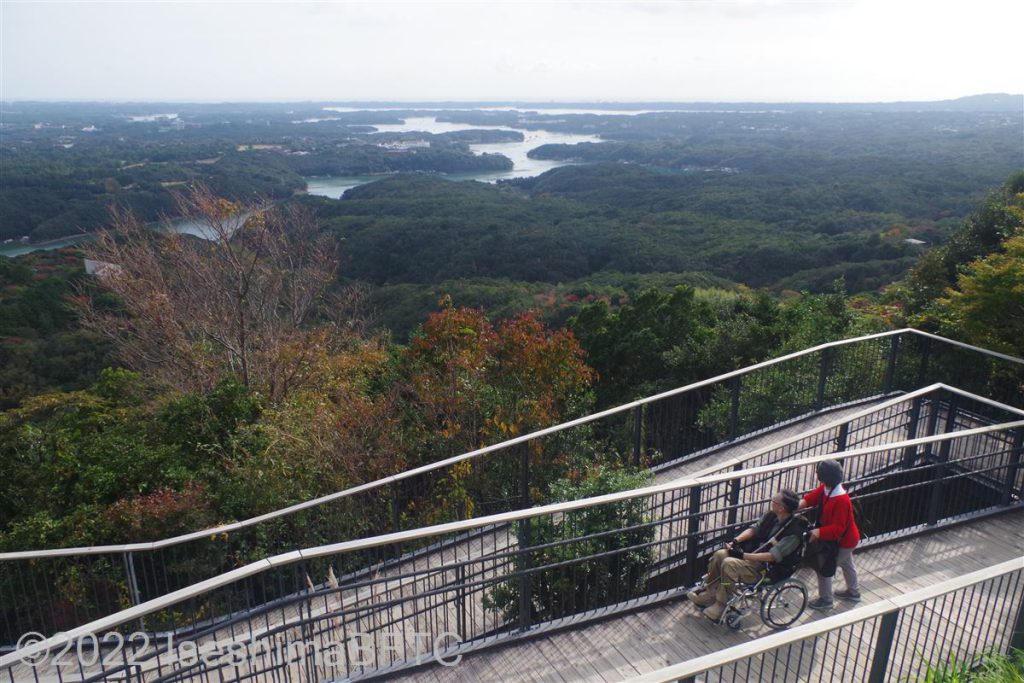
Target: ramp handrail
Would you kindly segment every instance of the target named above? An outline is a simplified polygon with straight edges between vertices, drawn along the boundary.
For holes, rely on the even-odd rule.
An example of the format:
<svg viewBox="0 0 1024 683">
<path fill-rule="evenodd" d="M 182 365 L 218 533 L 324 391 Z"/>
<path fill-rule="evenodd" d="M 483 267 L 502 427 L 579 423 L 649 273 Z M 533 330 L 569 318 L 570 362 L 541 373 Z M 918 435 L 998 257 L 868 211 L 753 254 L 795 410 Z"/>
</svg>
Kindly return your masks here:
<svg viewBox="0 0 1024 683">
<path fill-rule="evenodd" d="M 626 683 L 660 683 L 691 682 L 700 674 L 751 659 L 815 637 L 830 634 L 845 628 L 881 618 L 883 622 L 887 616 L 894 627 L 894 617 L 910 608 L 1008 575 L 1024 573 L 1024 555 L 1010 560 L 920 589 L 885 599 L 832 616 L 698 657 L 629 679 Z M 882 658 L 872 658 L 871 680 L 884 680 L 885 669 Z M 937 661 L 944 660 L 949 653 L 936 651 L 934 647 L 930 651 L 937 656 Z M 1024 603 L 1010 606 L 1012 615 L 1024 608 Z M 883 651 L 876 642 L 876 653 Z"/>
<path fill-rule="evenodd" d="M 513 523 L 662 494 L 715 485 L 758 476 L 805 468 L 829 459 L 843 461 L 888 451 L 901 452 L 923 446 L 950 444 L 958 440 L 1000 432 L 1020 432 L 1024 427 L 1024 419 L 1006 423 L 855 449 L 724 473 L 685 477 L 675 481 L 583 499 L 550 504 L 473 519 L 443 524 L 298 550 L 253 562 L 235 570 L 175 591 L 130 608 L 56 635 L 0 658 L 0 671 L 38 653 L 48 652 L 82 637 L 111 631 L 214 590 L 262 573 L 316 559 L 355 553 L 387 546 L 477 530 L 487 527 L 509 526 Z"/>
<path fill-rule="evenodd" d="M 826 343 L 772 359 L 582 417 L 432 463 L 250 518 L 164 539 L 149 542 L 0 553 L 0 562 L 13 559 L 37 558 L 150 551 L 240 530 L 257 524 L 364 492 L 389 486 L 401 481 L 462 462 L 614 415 L 621 414 L 664 399 L 703 388 L 796 358 L 808 356 L 821 351 L 850 345 L 869 340 L 911 334 L 948 344 L 995 358 L 1024 366 L 1024 360 L 910 328 L 895 330 Z"/>
</svg>

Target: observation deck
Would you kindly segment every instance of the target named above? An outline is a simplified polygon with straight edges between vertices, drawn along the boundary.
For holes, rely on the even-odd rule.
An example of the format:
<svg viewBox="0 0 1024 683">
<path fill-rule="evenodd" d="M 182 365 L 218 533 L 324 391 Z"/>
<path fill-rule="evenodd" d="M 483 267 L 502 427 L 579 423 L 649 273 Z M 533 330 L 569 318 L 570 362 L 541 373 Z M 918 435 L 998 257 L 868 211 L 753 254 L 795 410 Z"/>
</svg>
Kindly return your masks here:
<svg viewBox="0 0 1024 683">
<path fill-rule="evenodd" d="M 765 666 L 790 668 L 796 680 L 878 680 L 915 674 L 922 661 L 906 655 L 915 649 L 934 659 L 1023 644 L 1024 536 L 1020 532 L 1024 478 L 1024 361 L 908 329 L 822 345 L 242 522 L 152 543 L 0 554 L 1 641 L 13 645 L 20 634 L 35 630 L 46 639 L 0 655 L 0 681 L 334 681 L 376 678 L 430 680 L 620 680 L 642 675 L 658 681 L 703 677 L 767 678 Z M 807 613 L 789 631 L 769 634 L 753 619 L 737 633 L 712 625 L 679 597 L 703 571 L 703 558 L 762 511 L 778 488 L 813 489 L 816 463 L 828 457 L 842 460 L 867 538 L 856 555 L 865 597 L 859 606 L 822 619 Z M 654 482 L 646 487 L 577 500 L 555 500 L 544 496 L 561 460 L 585 459 L 596 450 L 615 453 L 629 466 L 654 470 Z M 485 483 L 472 498 L 473 518 L 459 511 L 446 520 L 418 518 L 415 503 L 443 491 L 456 467 Z M 54 587 L 71 575 L 89 589 L 69 598 Z M 240 567 L 236 558 L 258 547 L 278 551 Z M 840 648 L 842 672 L 818 650 Z M 339 526 L 354 514 L 364 526 Z M 458 658 L 457 667 L 436 663 Z"/>
</svg>

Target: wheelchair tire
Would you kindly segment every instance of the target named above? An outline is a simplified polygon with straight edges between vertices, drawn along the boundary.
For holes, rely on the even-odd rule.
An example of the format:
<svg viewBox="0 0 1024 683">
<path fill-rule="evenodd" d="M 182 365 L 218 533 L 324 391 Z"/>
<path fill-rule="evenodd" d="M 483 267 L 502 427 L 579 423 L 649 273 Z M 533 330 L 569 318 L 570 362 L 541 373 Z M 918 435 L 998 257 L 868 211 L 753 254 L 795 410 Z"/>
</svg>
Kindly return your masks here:
<svg viewBox="0 0 1024 683">
<path fill-rule="evenodd" d="M 741 626 L 743 616 L 740 612 L 730 610 L 726 615 L 724 622 L 727 627 L 732 630 L 739 630 Z"/>
<path fill-rule="evenodd" d="M 801 581 L 789 579 L 771 587 L 766 593 L 761 605 L 761 617 L 764 623 L 774 629 L 785 629 L 793 623 L 801 616 L 805 609 L 807 601 L 807 588 Z"/>
</svg>

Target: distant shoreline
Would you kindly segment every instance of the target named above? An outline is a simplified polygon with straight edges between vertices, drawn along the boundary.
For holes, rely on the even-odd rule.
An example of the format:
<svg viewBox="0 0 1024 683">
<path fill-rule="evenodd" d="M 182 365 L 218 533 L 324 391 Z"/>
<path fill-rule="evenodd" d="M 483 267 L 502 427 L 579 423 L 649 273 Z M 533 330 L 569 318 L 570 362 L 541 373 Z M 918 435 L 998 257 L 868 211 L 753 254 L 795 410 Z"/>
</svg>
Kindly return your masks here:
<svg viewBox="0 0 1024 683">
<path fill-rule="evenodd" d="M 980 93 L 954 98 L 931 100 L 894 100 L 826 101 L 817 100 L 759 101 L 746 99 L 728 100 L 572 100 L 566 101 L 544 100 L 453 100 L 335 100 L 312 98 L 304 100 L 149 100 L 113 99 L 109 100 L 87 99 L 0 99 L 6 113 L 10 113 L 5 107 L 21 105 L 75 105 L 189 107 L 217 105 L 243 105 L 321 107 L 342 107 L 360 111 L 380 109 L 415 110 L 480 109 L 495 108 L 529 110 L 572 108 L 607 109 L 633 109 L 640 108 L 658 110 L 715 106 L 727 106 L 731 109 L 768 106 L 797 109 L 869 108 L 905 111 L 918 109 L 930 111 L 1019 111 L 1024 98 L 1022 93 Z"/>
</svg>

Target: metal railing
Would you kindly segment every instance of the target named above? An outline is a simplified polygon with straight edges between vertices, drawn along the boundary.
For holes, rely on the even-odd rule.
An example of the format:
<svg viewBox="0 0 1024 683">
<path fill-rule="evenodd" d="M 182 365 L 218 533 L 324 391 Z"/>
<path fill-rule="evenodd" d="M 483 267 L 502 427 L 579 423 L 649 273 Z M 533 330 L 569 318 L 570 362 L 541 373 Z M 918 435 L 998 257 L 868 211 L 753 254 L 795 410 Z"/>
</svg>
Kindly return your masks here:
<svg viewBox="0 0 1024 683">
<path fill-rule="evenodd" d="M 908 681 L 923 680 L 929 665 L 937 668 L 951 660 L 979 665 L 986 653 L 1024 650 L 1024 555 L 988 568 L 814 622 L 632 678 L 628 683 L 683 683 L 762 680 L 815 681 L 859 680 L 876 683 L 888 680 Z"/>
<path fill-rule="evenodd" d="M 843 416 L 826 424 L 808 429 L 788 437 L 773 439 L 770 444 L 715 463 L 692 474 L 710 474 L 738 468 L 765 465 L 785 460 L 817 455 L 834 450 L 841 451 L 900 440 L 945 433 L 1024 418 L 1024 409 L 1004 404 L 940 383 L 936 383 L 883 401 L 870 403 L 868 407 Z"/>
<path fill-rule="evenodd" d="M 762 514 L 772 493 L 784 486 L 806 491 L 815 484 L 815 464 L 830 456 L 844 461 L 855 500 L 880 529 L 866 543 L 917 533 L 1020 506 L 1023 419 L 1011 422 L 677 481 L 646 488 L 304 550 L 263 560 L 0 657 L 0 678 L 96 681 L 143 676 L 152 681 L 258 680 L 270 675 L 316 681 L 379 675 L 422 663 L 432 656 L 450 658 L 470 650 L 669 598 L 704 569 L 699 559 L 737 531 L 740 522 Z M 39 653 L 51 653 L 39 667 L 29 668 L 19 660 Z M 62 650 L 68 663 L 63 669 L 53 661 Z M 238 656 L 216 656 L 225 646 Z"/>
<path fill-rule="evenodd" d="M 142 603 L 262 558 L 301 548 L 471 517 L 480 517 L 549 502 L 548 485 L 568 472 L 571 463 L 598 461 L 611 451 L 632 465 L 661 467 L 701 457 L 717 448 L 837 405 L 848 405 L 918 388 L 932 378 L 964 383 L 985 396 L 1019 404 L 1024 378 L 1024 361 L 913 330 L 901 330 L 825 344 L 581 418 L 261 516 L 151 543 L 0 553 L 0 646 L 28 628 L 46 633 L 72 628 L 130 605 Z M 926 403 L 912 433 L 937 433 Z M 855 446 L 875 425 L 851 426 L 847 441 Z M 904 405 L 902 418 L 911 419 L 913 408 Z M 986 408 L 979 403 L 979 417 L 987 417 Z"/>
</svg>

